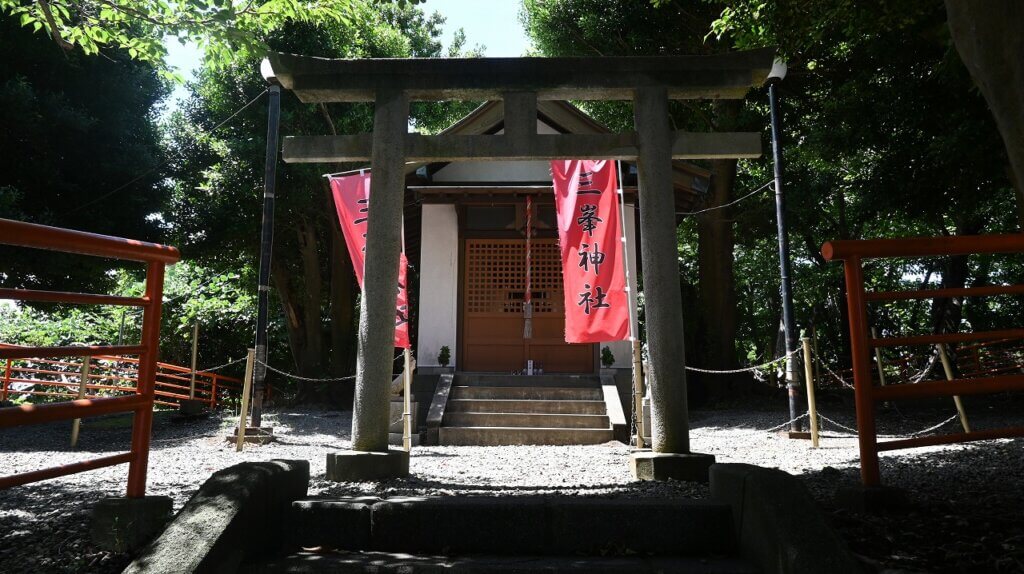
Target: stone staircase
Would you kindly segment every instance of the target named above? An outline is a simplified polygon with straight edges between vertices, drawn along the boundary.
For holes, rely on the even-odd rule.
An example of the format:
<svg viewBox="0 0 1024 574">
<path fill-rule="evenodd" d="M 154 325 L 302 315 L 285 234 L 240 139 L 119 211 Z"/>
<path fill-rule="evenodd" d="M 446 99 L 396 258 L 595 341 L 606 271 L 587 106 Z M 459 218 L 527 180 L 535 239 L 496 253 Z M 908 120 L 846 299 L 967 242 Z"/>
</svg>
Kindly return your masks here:
<svg viewBox="0 0 1024 574">
<path fill-rule="evenodd" d="M 448 394 L 441 425 L 437 432 L 439 445 L 554 445 L 599 444 L 613 440 L 614 435 L 600 378 L 596 376 L 560 375 L 520 376 L 479 374 L 456 374 Z"/>
<path fill-rule="evenodd" d="M 493 572 L 528 574 L 566 572 L 608 574 L 649 573 L 676 574 L 755 574 L 759 570 L 740 556 L 730 505 L 709 500 L 655 499 L 582 499 L 575 497 L 516 496 L 512 497 L 424 497 L 317 499 L 295 501 L 286 523 L 289 553 L 264 563 L 245 565 L 244 572 L 268 574 L 291 573 L 424 573 L 479 574 Z"/>
</svg>

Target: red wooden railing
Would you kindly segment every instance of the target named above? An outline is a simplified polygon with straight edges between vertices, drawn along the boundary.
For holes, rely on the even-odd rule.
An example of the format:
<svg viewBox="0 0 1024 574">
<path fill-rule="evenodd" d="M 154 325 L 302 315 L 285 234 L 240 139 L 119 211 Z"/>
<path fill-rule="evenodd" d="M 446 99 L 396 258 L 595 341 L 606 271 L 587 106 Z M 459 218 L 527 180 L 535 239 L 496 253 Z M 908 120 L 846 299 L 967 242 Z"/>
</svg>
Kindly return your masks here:
<svg viewBox="0 0 1024 574">
<path fill-rule="evenodd" d="M 36 347 L 16 347 L 0 348 L 0 361 L 19 359 L 111 356 L 133 355 L 138 357 L 137 383 L 134 394 L 42 404 L 32 404 L 0 409 L 0 428 L 42 423 L 124 412 L 134 412 L 130 451 L 62 466 L 0 477 L 0 489 L 122 463 L 129 463 L 127 497 L 143 497 L 145 492 L 154 399 L 165 265 L 179 261 L 179 252 L 172 247 L 132 240 L 8 220 L 0 219 L 0 244 L 142 262 L 146 265 L 145 294 L 141 297 L 129 297 L 21 289 L 0 288 L 0 298 L 41 302 L 142 307 L 143 313 L 141 341 L 135 345 Z"/>
<path fill-rule="evenodd" d="M 1018 372 L 1024 373 L 1024 346 L 1019 341 L 1004 339 L 961 346 L 956 349 L 956 362 L 961 374 L 966 377 L 978 377 L 997 373 Z M 887 378 L 893 381 L 912 381 L 922 377 L 923 366 L 920 357 L 906 356 L 887 357 L 883 360 Z M 853 385 L 853 368 L 834 371 L 840 382 Z M 874 380 L 879 380 L 876 363 L 872 373 Z M 835 382 L 835 380 L 825 378 L 821 383 Z M 941 366 L 935 370 L 941 373 Z"/>
<path fill-rule="evenodd" d="M 1024 339 L 1024 328 L 980 332 L 950 333 L 874 338 L 869 335 L 866 303 L 931 298 L 1024 294 L 1024 285 L 1005 285 L 968 288 L 867 292 L 864 287 L 862 260 L 877 258 L 926 257 L 940 256 L 1024 252 L 1024 234 L 1004 235 L 868 240 L 847 240 L 824 243 L 822 251 L 825 260 L 843 260 L 848 304 L 862 482 L 867 486 L 880 485 L 878 452 L 923 446 L 981 440 L 1024 436 L 1024 427 L 1001 428 L 933 436 L 926 436 L 878 442 L 875 421 L 875 404 L 882 401 L 1024 390 L 1024 373 L 1004 374 L 992 373 L 949 380 L 879 386 L 872 384 L 871 349 L 878 347 L 943 344 L 972 341 Z"/>
<path fill-rule="evenodd" d="M 0 402 L 19 396 L 70 398 L 78 397 L 81 363 L 42 359 L 6 359 L 0 378 Z M 138 359 L 126 357 L 97 356 L 83 359 L 91 361 L 85 398 L 95 398 L 138 392 Z M 179 407 L 181 400 L 190 398 L 191 369 L 185 367 L 158 361 L 155 379 L 155 404 L 170 407 Z M 230 394 L 237 396 L 241 391 L 241 379 L 212 372 L 196 370 L 195 399 L 206 403 L 214 410 Z M 0 343 L 0 348 L 18 348 L 19 346 Z"/>
</svg>

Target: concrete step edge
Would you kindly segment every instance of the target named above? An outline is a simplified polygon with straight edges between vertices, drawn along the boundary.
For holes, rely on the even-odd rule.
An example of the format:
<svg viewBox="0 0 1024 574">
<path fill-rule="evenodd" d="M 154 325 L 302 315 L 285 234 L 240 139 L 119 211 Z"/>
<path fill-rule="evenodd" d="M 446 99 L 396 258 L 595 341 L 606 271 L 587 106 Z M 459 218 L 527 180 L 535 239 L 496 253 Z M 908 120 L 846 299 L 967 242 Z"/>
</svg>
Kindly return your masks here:
<svg viewBox="0 0 1024 574">
<path fill-rule="evenodd" d="M 677 574 L 755 574 L 760 571 L 744 560 L 730 557 L 706 558 L 666 556 L 660 557 L 583 557 L 579 556 L 483 555 L 456 557 L 377 552 L 360 552 L 332 555 L 308 552 L 300 552 L 267 564 L 256 566 L 253 572 L 260 574 L 283 573 L 310 573 L 362 574 L 366 572 L 414 574 L 421 572 L 449 572 L 453 574 L 486 572 L 526 574 L 561 572 L 570 572 L 608 574 L 650 573 Z"/>
</svg>

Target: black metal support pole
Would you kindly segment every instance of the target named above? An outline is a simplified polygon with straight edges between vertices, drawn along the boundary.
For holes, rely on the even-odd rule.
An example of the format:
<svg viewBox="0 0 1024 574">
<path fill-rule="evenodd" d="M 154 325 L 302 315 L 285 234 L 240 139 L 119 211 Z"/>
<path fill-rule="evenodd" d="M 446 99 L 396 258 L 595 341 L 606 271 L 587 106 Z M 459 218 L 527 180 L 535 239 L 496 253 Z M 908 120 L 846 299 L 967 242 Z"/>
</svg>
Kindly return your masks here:
<svg viewBox="0 0 1024 574">
<path fill-rule="evenodd" d="M 777 88 L 778 80 L 769 80 L 769 95 L 774 173 L 774 181 L 781 280 L 781 290 L 786 351 L 789 356 L 786 362 L 786 382 L 788 395 L 790 418 L 795 419 L 799 415 L 800 381 L 798 369 L 798 362 L 794 353 L 797 348 L 797 338 L 792 297 L 791 268 L 789 250 L 788 234 L 785 216 L 785 204 L 782 183 L 781 125 L 778 104 Z M 801 420 L 793 420 L 790 431 L 798 432 L 802 430 Z"/>
<path fill-rule="evenodd" d="M 267 332 L 272 248 L 273 244 L 276 174 L 279 142 L 280 100 L 281 91 L 279 85 L 271 85 L 268 89 L 268 122 L 263 209 L 260 250 L 257 323 L 255 337 L 255 356 L 252 413 L 251 423 L 253 427 L 261 427 L 262 403 L 265 385 L 267 352 Z"/>
</svg>

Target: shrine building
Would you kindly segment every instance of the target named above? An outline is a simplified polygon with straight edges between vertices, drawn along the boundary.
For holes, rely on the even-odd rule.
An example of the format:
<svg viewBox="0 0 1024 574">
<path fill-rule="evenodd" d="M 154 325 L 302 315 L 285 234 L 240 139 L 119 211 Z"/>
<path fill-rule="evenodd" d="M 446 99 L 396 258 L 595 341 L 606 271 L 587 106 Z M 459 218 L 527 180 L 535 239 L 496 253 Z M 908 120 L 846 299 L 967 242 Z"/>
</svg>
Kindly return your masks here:
<svg viewBox="0 0 1024 574">
<path fill-rule="evenodd" d="M 597 374 L 601 365 L 601 349 L 607 345 L 614 357 L 613 368 L 619 369 L 628 383 L 631 360 L 630 341 L 611 341 L 598 344 L 569 344 L 564 341 L 565 308 L 550 165 L 548 161 L 489 161 L 413 164 L 407 166 L 404 214 L 406 253 L 412 267 L 418 272 L 418 292 L 413 282 L 412 310 L 417 364 L 422 371 L 440 367 L 438 356 L 445 345 L 450 349 L 449 367 L 461 373 L 526 373 L 528 361 L 533 361 L 534 374 Z M 554 100 L 537 102 L 537 134 L 585 134 L 608 133 L 607 129 L 568 102 Z M 635 164 L 622 162 L 625 207 L 623 211 L 632 304 L 635 312 L 638 249 Z M 683 161 L 674 161 L 675 204 L 677 211 L 689 211 L 708 186 L 710 172 Z M 499 100 L 484 104 L 443 132 L 452 135 L 503 134 L 503 106 Z M 532 337 L 524 337 L 527 252 L 527 197 L 531 198 L 530 289 L 532 296 Z"/>
</svg>

